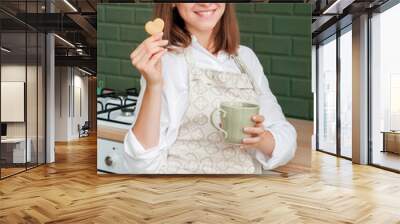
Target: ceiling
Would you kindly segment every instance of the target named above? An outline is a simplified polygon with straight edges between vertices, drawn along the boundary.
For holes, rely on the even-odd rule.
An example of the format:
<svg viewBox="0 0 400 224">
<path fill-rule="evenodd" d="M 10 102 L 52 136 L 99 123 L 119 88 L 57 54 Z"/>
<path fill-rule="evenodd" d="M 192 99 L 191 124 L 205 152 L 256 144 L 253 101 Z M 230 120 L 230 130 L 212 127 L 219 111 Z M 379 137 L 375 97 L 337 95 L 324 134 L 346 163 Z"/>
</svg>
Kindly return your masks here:
<svg viewBox="0 0 400 224">
<path fill-rule="evenodd" d="M 96 71 L 96 6 L 99 1 L 95 0 L 50 0 L 46 6 L 45 0 L 0 0 L 0 24 L 2 31 L 2 45 L 13 51 L 7 54 L 8 58 L 24 58 L 26 55 L 25 46 L 27 46 L 28 57 L 32 57 L 37 50 L 37 48 L 29 43 L 30 36 L 28 33 L 28 45 L 25 44 L 25 31 L 38 33 L 49 32 L 56 33 L 55 44 L 56 64 L 87 67 L 91 71 Z"/>
<path fill-rule="evenodd" d="M 375 9 L 389 1 L 387 0 L 310 0 L 309 3 L 311 3 L 313 7 L 312 30 L 313 43 L 316 44 L 334 34 L 338 30 L 342 29 L 347 26 L 351 24 L 354 17 L 357 17 L 361 14 L 371 12 Z"/>
<path fill-rule="evenodd" d="M 43 34 L 33 33 L 27 33 L 27 35 L 24 33 L 2 33 L 1 38 L 2 47 L 3 47 L 11 51 L 9 52 L 1 51 L 2 57 L 2 62 L 6 63 L 19 64 L 25 64 L 25 62 L 35 64 L 42 58 L 44 58 L 44 43 Z"/>
</svg>

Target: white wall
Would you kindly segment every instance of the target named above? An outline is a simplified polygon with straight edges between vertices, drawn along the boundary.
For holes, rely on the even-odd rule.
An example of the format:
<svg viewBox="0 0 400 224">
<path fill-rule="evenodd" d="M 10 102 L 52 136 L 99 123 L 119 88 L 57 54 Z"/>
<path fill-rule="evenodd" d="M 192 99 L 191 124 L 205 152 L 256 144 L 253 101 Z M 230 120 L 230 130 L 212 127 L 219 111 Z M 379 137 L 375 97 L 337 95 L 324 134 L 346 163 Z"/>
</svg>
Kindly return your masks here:
<svg viewBox="0 0 400 224">
<path fill-rule="evenodd" d="M 68 68 L 66 67 L 56 67 L 55 70 L 55 141 L 68 141 L 68 131 L 69 127 L 68 122 L 69 113 L 68 108 L 69 108 L 68 99 L 69 101 L 68 90 L 69 83 Z"/>
<path fill-rule="evenodd" d="M 78 125 L 83 125 L 88 119 L 88 77 L 84 76 L 80 71 L 75 68 L 69 67 L 56 67 L 56 80 L 55 87 L 56 85 L 55 98 L 55 121 L 56 128 L 55 141 L 67 141 L 79 138 Z"/>
<path fill-rule="evenodd" d="M 26 69 L 25 65 L 11 64 L 7 65 L 2 65 L 1 68 L 1 81 L 4 82 L 25 82 Z M 14 137 L 24 137 L 25 135 L 25 127 L 24 122 L 9 122 L 8 125 L 8 135 Z M 28 67 L 28 72 L 33 69 L 32 66 Z M 1 108 L 2 111 L 8 109 L 6 108 Z M 2 96 L 2 98 L 4 97 L 6 96 Z M 24 108 L 21 109 L 24 110 Z"/>
<path fill-rule="evenodd" d="M 18 81 L 25 82 L 25 76 L 26 72 L 25 69 L 26 69 L 25 65 L 2 65 L 1 68 L 1 80 L 4 81 Z M 11 123 L 7 123 L 7 136 L 10 137 L 25 137 L 25 123 L 23 122 L 9 122 Z M 1 108 L 1 110 L 5 110 L 7 108 Z"/>
<path fill-rule="evenodd" d="M 36 124 L 37 119 L 36 108 L 37 104 L 36 91 L 36 80 L 29 76 L 33 74 L 36 76 L 36 66 L 29 66 L 14 64 L 10 64 L 6 65 L 1 65 L 1 81 L 9 81 L 26 82 L 26 71 L 28 75 L 28 83 L 31 88 L 27 88 L 27 106 L 31 106 L 27 110 L 27 117 L 28 123 L 24 122 L 7 122 L 7 133 L 8 137 L 25 137 L 25 126 L 28 125 L 28 137 L 33 131 L 29 131 L 34 129 L 35 138 L 36 136 Z M 7 110 L 7 108 L 1 108 L 1 110 Z M 42 105 L 38 105 L 39 107 Z M 24 110 L 24 108 L 21 109 Z"/>
<path fill-rule="evenodd" d="M 83 75 L 78 69 L 74 69 L 74 77 L 73 88 L 70 90 L 74 90 L 70 99 L 74 99 L 74 102 L 71 102 L 71 106 L 74 105 L 71 109 L 72 116 L 71 123 L 71 128 L 72 126 L 71 132 L 72 138 L 78 138 L 79 136 L 78 129 L 78 125 L 82 126 L 86 120 L 87 122 L 88 120 L 88 77 Z"/>
<path fill-rule="evenodd" d="M 25 69 L 26 69 L 25 65 L 2 65 L 1 68 L 1 75 L 2 81 L 20 81 L 25 82 L 25 73 L 26 73 Z M 28 70 L 33 68 L 28 66 Z"/>
<path fill-rule="evenodd" d="M 38 158 L 40 163 L 44 163 L 44 152 L 45 148 L 44 136 L 45 132 L 44 127 L 45 123 L 44 116 L 44 88 L 43 90 L 44 83 L 43 81 L 44 75 L 40 66 L 27 66 L 19 64 L 5 64 L 1 66 L 1 82 L 24 82 L 26 85 L 26 108 L 24 101 L 22 107 L 13 110 L 21 110 L 17 112 L 24 114 L 26 111 L 27 119 L 20 122 L 7 122 L 7 137 L 12 138 L 24 138 L 25 134 L 29 140 L 32 158 L 32 162 L 36 162 L 36 158 Z M 2 107 L 1 110 L 13 113 L 13 111 L 6 111 L 14 109 L 10 108 Z M 24 94 L 24 89 L 19 90 L 20 94 Z M 8 96 L 2 95 L 2 98 Z"/>
</svg>

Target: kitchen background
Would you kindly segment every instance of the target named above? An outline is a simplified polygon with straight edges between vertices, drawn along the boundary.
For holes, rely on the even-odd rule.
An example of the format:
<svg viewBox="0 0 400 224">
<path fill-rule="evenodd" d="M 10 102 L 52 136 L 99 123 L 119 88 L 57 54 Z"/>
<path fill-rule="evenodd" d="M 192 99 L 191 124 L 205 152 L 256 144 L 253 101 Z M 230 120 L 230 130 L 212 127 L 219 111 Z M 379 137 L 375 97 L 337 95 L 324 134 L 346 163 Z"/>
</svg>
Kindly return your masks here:
<svg viewBox="0 0 400 224">
<path fill-rule="evenodd" d="M 311 4 L 289 4 L 241 3 L 236 5 L 237 13 L 241 34 L 241 44 L 245 45 L 254 50 L 262 64 L 269 81 L 270 87 L 281 105 L 286 116 L 309 120 L 313 120 L 313 96 L 311 89 Z M 99 88 L 105 87 L 121 91 L 131 88 L 140 88 L 139 82 L 140 78 L 139 73 L 132 67 L 129 56 L 133 49 L 148 36 L 144 30 L 144 24 L 152 18 L 152 4 L 113 4 L 98 4 L 97 50 L 98 72 L 97 76 Z"/>
<path fill-rule="evenodd" d="M 311 6 L 307 4 L 288 4 L 242 3 L 236 5 L 242 44 L 253 49 L 261 62 L 270 85 L 271 89 L 276 96 L 286 116 L 292 118 L 290 122 L 301 129 L 309 131 L 307 132 L 299 131 L 298 149 L 294 158 L 288 166 L 295 166 L 309 169 L 311 162 L 311 140 L 313 112 L 313 97 L 311 85 Z M 98 84 L 97 113 L 98 137 L 97 154 L 98 172 L 126 173 L 121 161 L 124 154 L 123 138 L 126 132 L 133 122 L 133 113 L 138 93 L 140 89 L 140 77 L 138 72 L 131 64 L 129 56 L 133 49 L 149 35 L 144 32 L 144 24 L 151 19 L 153 19 L 152 4 L 98 4 L 97 47 L 97 76 Z"/>
<path fill-rule="evenodd" d="M 313 149 L 362 164 L 368 164 L 400 173 L 400 153 L 398 145 L 400 141 L 399 121 L 400 107 L 397 99 L 400 92 L 398 53 L 400 34 L 396 24 L 400 19 L 400 5 L 397 0 L 369 0 L 365 1 L 349 0 L 300 0 L 284 9 L 279 1 L 271 0 L 274 4 L 266 6 L 241 4 L 237 9 L 242 29 L 243 42 L 253 47 L 262 61 L 269 79 L 271 87 L 283 106 L 284 112 L 290 117 L 313 120 L 314 126 Z M 132 49 L 143 37 L 143 23 L 151 14 L 151 8 L 141 3 L 136 11 L 122 9 L 121 4 L 113 6 L 99 4 L 119 2 L 112 0 L 62 0 L 58 1 L 44 0 L 1 0 L 0 5 L 0 26 L 1 106 L 1 121 L 2 143 L 0 147 L 0 177 L 3 178 L 45 163 L 53 163 L 55 159 L 55 141 L 60 140 L 60 144 L 79 139 L 78 126 L 82 127 L 88 120 L 90 132 L 96 133 L 96 109 L 101 106 L 96 100 L 96 73 L 100 80 L 98 87 L 116 87 L 131 88 L 130 83 L 137 88 L 137 73 L 126 59 Z M 306 47 L 303 40 L 308 37 L 312 38 L 311 65 L 309 76 L 305 75 L 307 65 L 293 63 L 288 66 L 278 66 L 291 57 L 306 61 L 309 53 L 300 54 Z M 303 3 L 307 3 L 312 10 L 311 28 L 308 33 L 302 33 L 299 22 L 290 18 L 304 18 L 306 7 Z M 120 27 L 131 27 L 123 37 Z M 99 62 L 97 66 L 97 38 L 99 42 Z M 102 28 L 112 27 L 111 32 L 103 33 Z M 122 46 L 114 45 L 115 51 L 108 46 L 117 42 Z M 267 45 L 260 44 L 260 39 L 268 40 Z M 20 84 L 10 85 L 9 81 L 16 81 Z M 18 118 L 11 122 L 9 115 Z M 7 113 L 11 105 L 14 113 Z M 106 58 L 116 63 L 111 65 Z M 130 21 L 119 21 L 125 17 Z M 254 18 L 265 18 L 262 22 Z M 14 90 L 13 94 L 2 94 L 8 92 Z M 252 25 L 251 20 L 260 24 Z M 268 23 L 270 28 L 262 28 Z M 275 36 L 282 37 L 277 42 Z M 97 74 L 97 67 L 102 70 Z M 130 90 L 132 96 L 136 91 Z"/>
</svg>

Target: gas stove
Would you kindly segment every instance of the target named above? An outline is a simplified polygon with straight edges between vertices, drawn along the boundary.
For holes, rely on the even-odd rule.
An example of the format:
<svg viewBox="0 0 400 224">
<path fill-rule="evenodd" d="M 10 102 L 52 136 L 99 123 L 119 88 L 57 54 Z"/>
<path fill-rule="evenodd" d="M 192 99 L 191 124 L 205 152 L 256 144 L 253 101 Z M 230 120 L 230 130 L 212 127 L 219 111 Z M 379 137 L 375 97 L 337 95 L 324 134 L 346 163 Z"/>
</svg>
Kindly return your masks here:
<svg viewBox="0 0 400 224">
<path fill-rule="evenodd" d="M 97 96 L 97 120 L 106 122 L 111 124 L 108 125 L 113 125 L 112 123 L 120 124 L 125 125 L 131 125 L 133 121 L 133 114 L 136 107 L 136 103 L 138 98 L 138 92 L 136 88 L 128 89 L 124 92 L 118 92 L 114 90 L 105 88 L 101 92 L 101 94 Z"/>
<path fill-rule="evenodd" d="M 97 151 L 97 168 L 99 174 L 108 173 L 125 173 L 123 164 L 124 152 L 123 137 L 131 126 L 134 120 L 134 114 L 138 97 L 138 91 L 134 88 L 123 91 L 116 91 L 112 89 L 104 88 L 97 97 L 97 124 L 98 128 Z"/>
</svg>

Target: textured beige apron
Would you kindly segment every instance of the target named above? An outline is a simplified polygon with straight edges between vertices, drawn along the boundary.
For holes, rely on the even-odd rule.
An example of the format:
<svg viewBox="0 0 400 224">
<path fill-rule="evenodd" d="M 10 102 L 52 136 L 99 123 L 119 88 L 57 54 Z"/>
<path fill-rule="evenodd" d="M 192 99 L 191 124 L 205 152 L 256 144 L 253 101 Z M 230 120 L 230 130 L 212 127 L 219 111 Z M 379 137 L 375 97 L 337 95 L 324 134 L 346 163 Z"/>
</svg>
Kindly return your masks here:
<svg viewBox="0 0 400 224">
<path fill-rule="evenodd" d="M 224 72 L 197 67 L 189 49 L 185 49 L 184 54 L 188 67 L 189 89 L 189 104 L 186 112 L 183 118 L 176 141 L 168 150 L 167 163 L 161 167 L 160 173 L 173 174 L 248 174 L 261 173 L 261 164 L 253 158 L 250 151 L 240 149 L 238 145 L 233 145 L 224 143 L 223 133 L 215 129 L 210 122 L 210 116 L 213 110 L 219 106 L 220 102 L 227 101 L 241 101 L 257 103 L 256 98 L 259 91 L 247 69 L 238 57 L 232 56 L 236 64 L 240 68 L 241 73 Z"/>
</svg>

